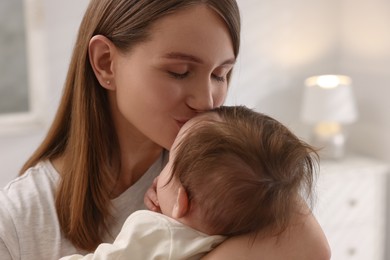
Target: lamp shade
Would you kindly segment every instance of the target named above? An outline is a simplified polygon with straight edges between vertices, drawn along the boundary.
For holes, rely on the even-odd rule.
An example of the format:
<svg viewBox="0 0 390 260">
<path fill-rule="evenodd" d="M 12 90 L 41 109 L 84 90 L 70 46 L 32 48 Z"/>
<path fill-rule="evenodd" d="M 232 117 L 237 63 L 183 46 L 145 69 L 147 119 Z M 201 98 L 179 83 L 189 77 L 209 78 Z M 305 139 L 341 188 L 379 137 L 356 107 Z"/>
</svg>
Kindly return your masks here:
<svg viewBox="0 0 390 260">
<path fill-rule="evenodd" d="M 302 120 L 307 123 L 330 122 L 334 122 L 347 124 L 354 122 L 357 118 L 358 114 L 354 98 L 351 84 L 351 80 L 349 77 L 341 75 L 322 75 L 308 78 L 305 82 L 305 86 L 301 116 Z"/>
</svg>

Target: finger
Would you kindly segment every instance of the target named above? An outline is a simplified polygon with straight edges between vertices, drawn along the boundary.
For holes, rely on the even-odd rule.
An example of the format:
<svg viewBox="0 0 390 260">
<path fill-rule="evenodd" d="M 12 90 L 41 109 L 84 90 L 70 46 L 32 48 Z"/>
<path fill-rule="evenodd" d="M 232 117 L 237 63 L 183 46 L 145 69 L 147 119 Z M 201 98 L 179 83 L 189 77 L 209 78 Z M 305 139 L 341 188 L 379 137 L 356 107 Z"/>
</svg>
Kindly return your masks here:
<svg viewBox="0 0 390 260">
<path fill-rule="evenodd" d="M 158 176 L 154 178 L 152 185 L 152 186 L 155 190 L 157 188 L 157 184 L 159 176 Z"/>
<path fill-rule="evenodd" d="M 159 206 L 157 205 L 151 200 L 147 197 L 145 195 L 144 200 L 145 205 L 149 210 L 157 212 L 161 212 L 161 210 Z"/>
<path fill-rule="evenodd" d="M 157 188 L 158 176 L 155 178 L 154 179 L 152 185 L 148 190 L 147 193 L 147 195 L 152 202 L 158 207 L 159 205 L 159 203 L 157 195 Z"/>
<path fill-rule="evenodd" d="M 157 195 L 156 188 L 156 178 L 153 182 L 152 186 L 147 190 L 144 196 L 144 203 L 146 207 L 150 210 L 160 212 L 160 209 Z"/>
</svg>

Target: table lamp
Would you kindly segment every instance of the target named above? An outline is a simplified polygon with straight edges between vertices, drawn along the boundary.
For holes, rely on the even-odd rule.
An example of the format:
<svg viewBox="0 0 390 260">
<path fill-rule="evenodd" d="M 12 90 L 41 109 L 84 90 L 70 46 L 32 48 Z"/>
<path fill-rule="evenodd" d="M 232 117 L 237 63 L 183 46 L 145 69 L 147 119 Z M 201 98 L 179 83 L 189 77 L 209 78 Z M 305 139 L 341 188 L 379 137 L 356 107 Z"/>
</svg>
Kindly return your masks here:
<svg viewBox="0 0 390 260">
<path fill-rule="evenodd" d="M 354 98 L 351 84 L 351 80 L 348 76 L 340 75 L 321 75 L 311 77 L 305 80 L 305 87 L 303 99 L 303 103 L 301 113 L 301 117 L 304 122 L 312 125 L 313 127 L 309 143 L 321 149 L 319 152 L 321 157 L 329 159 L 339 159 L 343 157 L 345 152 L 346 133 L 344 127 L 348 124 L 353 123 L 357 118 L 358 114 Z"/>
</svg>

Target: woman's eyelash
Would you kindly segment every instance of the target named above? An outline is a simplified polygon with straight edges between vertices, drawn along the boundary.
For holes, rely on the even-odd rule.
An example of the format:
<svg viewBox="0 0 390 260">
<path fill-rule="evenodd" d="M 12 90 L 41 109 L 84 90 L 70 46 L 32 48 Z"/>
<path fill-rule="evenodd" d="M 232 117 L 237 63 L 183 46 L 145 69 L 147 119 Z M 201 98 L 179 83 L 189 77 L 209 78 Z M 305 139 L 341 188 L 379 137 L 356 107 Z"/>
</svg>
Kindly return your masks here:
<svg viewBox="0 0 390 260">
<path fill-rule="evenodd" d="M 216 81 L 221 82 L 225 82 L 225 77 L 221 76 L 213 75 L 212 76 Z"/>
<path fill-rule="evenodd" d="M 188 77 L 189 72 L 188 71 L 184 73 L 178 73 L 170 71 L 168 73 L 173 77 L 177 79 L 184 79 L 187 75 Z"/>
<path fill-rule="evenodd" d="M 168 71 L 169 75 L 171 75 L 173 78 L 178 79 L 182 79 L 186 78 L 189 74 L 190 72 L 188 71 L 184 73 L 178 73 L 170 71 Z M 225 82 L 226 78 L 223 76 L 219 76 L 212 74 L 212 78 L 217 81 L 220 82 Z"/>
</svg>

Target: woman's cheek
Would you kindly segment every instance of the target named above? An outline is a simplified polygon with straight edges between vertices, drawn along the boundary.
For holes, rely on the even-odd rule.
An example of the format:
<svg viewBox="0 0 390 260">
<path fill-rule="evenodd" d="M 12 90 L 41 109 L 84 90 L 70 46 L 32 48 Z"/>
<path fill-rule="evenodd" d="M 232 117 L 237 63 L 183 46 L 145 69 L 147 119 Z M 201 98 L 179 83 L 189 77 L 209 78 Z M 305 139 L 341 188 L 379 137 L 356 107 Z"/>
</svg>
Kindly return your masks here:
<svg viewBox="0 0 390 260">
<path fill-rule="evenodd" d="M 224 89 L 218 92 L 217 93 L 215 96 L 214 101 L 215 107 L 218 107 L 223 105 L 227 96 L 227 88 L 225 87 Z"/>
</svg>

